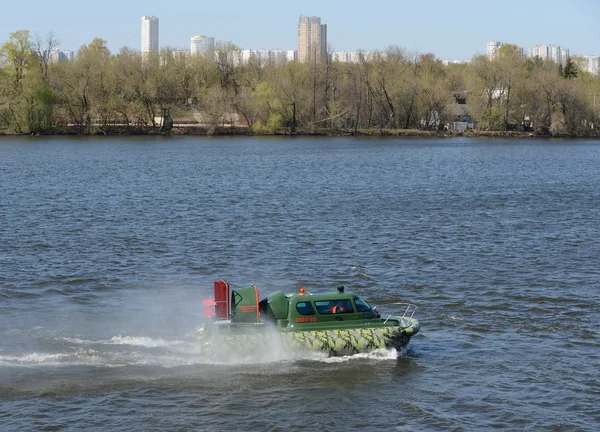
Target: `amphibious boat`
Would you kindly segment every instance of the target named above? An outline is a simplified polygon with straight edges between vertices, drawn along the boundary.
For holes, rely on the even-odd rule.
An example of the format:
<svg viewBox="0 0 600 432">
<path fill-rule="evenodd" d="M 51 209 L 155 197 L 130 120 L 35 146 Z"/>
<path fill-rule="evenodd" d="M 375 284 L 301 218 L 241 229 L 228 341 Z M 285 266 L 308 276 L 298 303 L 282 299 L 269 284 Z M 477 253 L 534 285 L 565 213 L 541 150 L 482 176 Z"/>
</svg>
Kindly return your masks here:
<svg viewBox="0 0 600 432">
<path fill-rule="evenodd" d="M 385 348 L 403 349 L 419 330 L 420 324 L 414 317 L 416 306 L 406 303 L 401 304 L 404 310 L 402 315 L 383 317 L 356 294 L 346 291 L 343 286 L 332 292 L 311 293 L 302 288 L 296 293 L 286 294 L 278 290 L 260 301 L 257 286 L 232 289 L 227 282 L 222 280 L 214 283 L 214 297 L 203 301 L 205 307 L 204 314 L 212 319 L 214 325 L 209 325 L 201 329 L 198 333 L 218 339 L 219 344 L 235 349 L 268 349 L 276 345 L 294 351 L 316 350 L 325 352 L 331 355 L 345 355 Z"/>
</svg>

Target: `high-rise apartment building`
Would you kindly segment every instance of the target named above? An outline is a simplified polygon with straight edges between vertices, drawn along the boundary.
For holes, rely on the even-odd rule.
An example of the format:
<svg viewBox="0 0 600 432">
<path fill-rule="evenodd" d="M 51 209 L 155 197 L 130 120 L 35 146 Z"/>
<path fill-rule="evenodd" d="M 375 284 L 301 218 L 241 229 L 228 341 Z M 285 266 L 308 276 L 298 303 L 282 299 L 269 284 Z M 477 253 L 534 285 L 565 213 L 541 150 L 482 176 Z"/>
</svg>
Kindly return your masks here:
<svg viewBox="0 0 600 432">
<path fill-rule="evenodd" d="M 554 60 L 558 64 L 565 64 L 569 56 L 569 50 L 555 45 L 537 45 L 529 47 L 529 56 L 533 58 L 538 57 L 541 59 L 550 59 Z"/>
<path fill-rule="evenodd" d="M 215 41 L 213 37 L 199 36 L 194 36 L 191 38 L 190 51 L 192 55 L 203 55 L 214 51 L 215 45 Z"/>
<path fill-rule="evenodd" d="M 301 15 L 299 20 L 298 29 L 298 60 L 302 62 L 316 61 L 320 61 L 325 59 L 327 55 L 327 24 L 321 24 L 321 17 L 310 17 Z"/>
<path fill-rule="evenodd" d="M 358 63 L 371 60 L 374 58 L 374 53 L 369 51 L 356 51 L 350 52 L 342 51 L 338 51 L 331 54 L 332 60 L 335 61 L 345 63 Z"/>
<path fill-rule="evenodd" d="M 143 16 L 141 19 L 141 52 L 144 54 L 152 52 L 159 52 L 159 19 L 155 16 Z"/>
<path fill-rule="evenodd" d="M 283 63 L 295 60 L 295 50 L 260 50 L 246 49 L 241 51 L 241 59 L 242 63 L 248 63 L 252 59 L 264 64 L 269 63 Z"/>
<path fill-rule="evenodd" d="M 493 60 L 495 58 L 498 51 L 502 45 L 504 45 L 502 42 L 498 41 L 487 42 L 487 56 L 489 60 Z"/>
<path fill-rule="evenodd" d="M 580 56 L 575 59 L 578 66 L 583 70 L 592 74 L 596 75 L 600 75 L 600 56 L 584 55 L 585 56 Z"/>
<path fill-rule="evenodd" d="M 74 59 L 74 52 L 70 50 L 62 51 L 57 48 L 53 50 L 50 53 L 49 59 L 50 63 L 56 63 L 62 61 L 73 61 Z"/>
</svg>

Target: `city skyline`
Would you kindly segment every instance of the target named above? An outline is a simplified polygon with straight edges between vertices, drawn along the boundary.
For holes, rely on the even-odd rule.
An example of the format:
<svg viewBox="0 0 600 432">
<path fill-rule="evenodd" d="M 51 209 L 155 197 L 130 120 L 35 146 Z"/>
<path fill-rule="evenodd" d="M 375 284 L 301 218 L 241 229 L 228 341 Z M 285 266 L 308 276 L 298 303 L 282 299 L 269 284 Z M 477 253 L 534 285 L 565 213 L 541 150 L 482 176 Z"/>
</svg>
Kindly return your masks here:
<svg viewBox="0 0 600 432">
<path fill-rule="evenodd" d="M 190 38 L 195 35 L 209 35 L 219 41 L 230 41 L 243 49 L 297 49 L 297 35 L 298 17 L 303 14 L 318 16 L 328 24 L 328 41 L 334 51 L 383 50 L 391 44 L 422 53 L 430 52 L 443 59 L 470 59 L 476 54 L 485 54 L 486 41 L 499 40 L 525 47 L 540 44 L 552 44 L 569 47 L 572 55 L 600 55 L 600 30 L 595 23 L 595 17 L 600 16 L 600 2 L 589 0 L 572 0 L 567 11 L 558 0 L 528 2 L 524 4 L 511 0 L 507 0 L 501 10 L 472 0 L 465 0 L 459 9 L 448 8 L 445 2 L 433 0 L 426 6 L 379 1 L 367 10 L 350 7 L 341 8 L 312 1 L 304 1 L 301 7 L 276 8 L 273 0 L 256 1 L 252 4 L 262 10 L 247 18 L 246 8 L 231 7 L 242 3 L 236 0 L 231 0 L 226 11 L 217 5 L 210 4 L 202 7 L 202 14 L 188 14 L 189 7 L 197 7 L 191 2 L 181 1 L 178 8 L 171 8 L 150 0 L 144 2 L 133 0 L 124 5 L 109 0 L 105 1 L 106 8 L 94 12 L 95 20 L 81 20 L 74 11 L 65 16 L 66 7 L 79 12 L 82 8 L 71 8 L 75 1 L 57 0 L 51 10 L 47 10 L 41 1 L 32 0 L 32 8 L 26 11 L 13 4 L 7 4 L 0 19 L 1 40 L 7 40 L 11 32 L 24 28 L 42 37 L 51 30 L 61 42 L 60 48 L 76 51 L 95 37 L 105 39 L 111 52 L 117 52 L 121 47 L 140 48 L 139 18 L 145 14 L 160 17 L 160 47 L 189 48 Z M 519 10 L 518 17 L 510 11 Z M 355 31 L 359 23 L 361 32 Z"/>
</svg>

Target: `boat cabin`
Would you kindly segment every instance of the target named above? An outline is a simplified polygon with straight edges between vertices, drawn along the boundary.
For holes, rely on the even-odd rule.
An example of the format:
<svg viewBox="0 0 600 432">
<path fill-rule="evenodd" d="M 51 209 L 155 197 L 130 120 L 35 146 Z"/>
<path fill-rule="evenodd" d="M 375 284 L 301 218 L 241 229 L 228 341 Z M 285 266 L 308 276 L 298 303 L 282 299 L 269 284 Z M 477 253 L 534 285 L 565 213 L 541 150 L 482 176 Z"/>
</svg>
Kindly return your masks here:
<svg viewBox="0 0 600 432">
<path fill-rule="evenodd" d="M 226 321 L 232 325 L 256 325 L 273 324 L 282 329 L 296 329 L 308 326 L 312 327 L 328 326 L 334 324 L 338 327 L 348 323 L 355 325 L 357 320 L 371 320 L 381 318 L 366 302 L 356 295 L 350 292 L 346 292 L 343 286 L 332 292 L 312 294 L 301 288 L 298 293 L 288 294 L 278 291 L 271 294 L 259 302 L 258 290 L 255 286 L 233 289 L 224 281 L 216 281 L 215 286 L 215 298 L 203 303 L 208 307 L 214 306 L 214 314 L 211 310 L 204 312 L 208 316 L 212 316 L 218 321 Z"/>
</svg>

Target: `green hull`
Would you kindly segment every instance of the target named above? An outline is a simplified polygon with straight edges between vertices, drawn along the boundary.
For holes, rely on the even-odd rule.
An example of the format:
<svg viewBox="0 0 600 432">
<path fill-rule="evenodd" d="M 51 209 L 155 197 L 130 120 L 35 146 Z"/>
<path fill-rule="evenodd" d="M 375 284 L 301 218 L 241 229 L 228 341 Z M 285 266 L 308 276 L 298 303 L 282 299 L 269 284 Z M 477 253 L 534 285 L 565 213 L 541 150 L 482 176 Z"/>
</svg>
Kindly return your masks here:
<svg viewBox="0 0 600 432">
<path fill-rule="evenodd" d="M 212 335 L 208 335 L 211 345 L 219 351 L 241 352 L 266 351 L 277 349 L 283 349 L 290 352 L 301 352 L 312 351 L 323 352 L 333 356 L 348 355 L 373 351 L 386 348 L 400 350 L 408 344 L 412 335 L 418 331 L 419 325 L 418 320 L 412 319 L 407 327 L 397 326 L 386 326 L 366 328 L 329 329 L 321 330 L 282 331 L 266 326 L 238 328 L 225 326 Z"/>
</svg>

